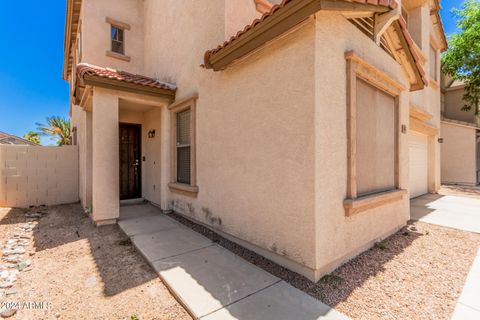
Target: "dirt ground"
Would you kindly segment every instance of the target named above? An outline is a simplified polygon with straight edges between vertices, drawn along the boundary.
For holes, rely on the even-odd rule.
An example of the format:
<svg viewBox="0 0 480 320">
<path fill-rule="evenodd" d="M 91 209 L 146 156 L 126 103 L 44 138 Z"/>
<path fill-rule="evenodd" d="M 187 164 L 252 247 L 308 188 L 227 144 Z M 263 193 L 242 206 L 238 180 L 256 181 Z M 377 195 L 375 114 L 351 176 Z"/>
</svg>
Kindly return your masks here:
<svg viewBox="0 0 480 320">
<path fill-rule="evenodd" d="M 8 291 L 9 295 L 3 297 L 2 302 L 19 302 L 23 305 L 11 319 L 153 319 L 191 319 L 182 306 L 178 303 L 159 279 L 153 270 L 136 251 L 117 226 L 95 228 L 90 221 L 83 213 L 79 205 L 65 205 L 41 209 L 46 215 L 38 220 L 38 224 L 33 229 L 32 264 L 30 270 L 20 272 L 14 286 Z M 7 239 L 12 236 L 17 226 L 26 221 L 25 210 L 17 209 L 0 208 L 0 243 L 2 247 Z M 36 302 L 39 309 L 35 310 L 32 305 L 28 306 L 25 302 Z"/>
<path fill-rule="evenodd" d="M 480 244 L 480 235 L 419 222 L 415 222 L 339 268 L 306 291 L 354 319 L 450 319 Z"/>
<path fill-rule="evenodd" d="M 442 195 L 449 195 L 464 196 L 469 197 L 480 198 L 480 186 L 471 186 L 449 185 L 442 185 L 438 193 Z"/>
</svg>

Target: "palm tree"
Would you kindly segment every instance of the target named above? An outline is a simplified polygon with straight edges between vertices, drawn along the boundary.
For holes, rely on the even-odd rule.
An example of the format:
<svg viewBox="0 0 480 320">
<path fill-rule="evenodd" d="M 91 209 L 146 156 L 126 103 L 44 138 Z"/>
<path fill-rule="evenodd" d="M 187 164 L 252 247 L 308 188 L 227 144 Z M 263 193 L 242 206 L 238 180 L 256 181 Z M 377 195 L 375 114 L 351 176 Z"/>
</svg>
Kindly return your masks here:
<svg viewBox="0 0 480 320">
<path fill-rule="evenodd" d="M 64 145 L 71 145 L 71 140 L 70 121 L 59 116 L 53 116 L 51 117 L 47 117 L 47 125 L 42 124 L 36 122 L 37 128 L 40 132 L 40 134 L 48 136 L 52 136 L 52 138 L 57 138 L 57 145 L 61 146 Z"/>
<path fill-rule="evenodd" d="M 38 133 L 33 131 L 30 131 L 24 135 L 24 139 L 25 139 L 34 143 L 40 144 L 40 137 Z"/>
</svg>

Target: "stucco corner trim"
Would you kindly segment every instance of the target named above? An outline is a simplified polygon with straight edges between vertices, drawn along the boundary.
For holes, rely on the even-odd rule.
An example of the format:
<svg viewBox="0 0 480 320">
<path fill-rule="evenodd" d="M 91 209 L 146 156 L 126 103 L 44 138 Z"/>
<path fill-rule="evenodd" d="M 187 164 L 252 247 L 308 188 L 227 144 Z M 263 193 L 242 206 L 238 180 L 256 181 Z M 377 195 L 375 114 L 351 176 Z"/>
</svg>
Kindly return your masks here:
<svg viewBox="0 0 480 320">
<path fill-rule="evenodd" d="M 345 213 L 347 217 L 381 206 L 394 202 L 402 200 L 405 194 L 407 194 L 407 190 L 401 189 L 395 189 L 397 190 L 388 191 L 370 195 L 353 199 L 345 199 L 344 202 Z"/>
<path fill-rule="evenodd" d="M 198 186 L 194 186 L 190 185 L 177 183 L 172 182 L 168 184 L 169 189 L 173 192 L 180 192 L 183 194 L 189 195 L 191 196 L 195 196 L 197 195 L 199 190 Z"/>
<path fill-rule="evenodd" d="M 412 131 L 418 132 L 424 134 L 428 136 L 434 136 L 438 134 L 439 130 L 439 129 L 425 122 L 415 118 L 411 117 L 409 119 L 409 129 Z"/>
<path fill-rule="evenodd" d="M 113 58 L 114 58 L 125 61 L 130 62 L 131 60 L 130 56 L 125 55 L 121 54 L 108 50 L 106 52 L 106 56 Z"/>
<path fill-rule="evenodd" d="M 410 103 L 409 112 L 411 117 L 415 118 L 421 121 L 427 121 L 433 118 L 433 115 L 423 110 L 419 107 L 415 105 L 412 103 Z"/>
<path fill-rule="evenodd" d="M 181 99 L 179 99 L 168 106 L 168 109 L 174 111 L 174 112 L 179 111 L 183 108 L 185 107 L 189 107 L 192 103 L 193 105 L 199 97 L 198 93 L 194 93 L 192 94 L 187 96 Z"/>
<path fill-rule="evenodd" d="M 106 17 L 105 22 L 119 28 L 126 30 L 130 30 L 131 28 L 130 24 L 118 21 L 118 20 L 113 19 L 109 17 Z"/>
<path fill-rule="evenodd" d="M 431 86 L 434 90 L 438 90 L 439 88 L 439 83 L 437 82 L 438 81 L 432 78 L 431 79 L 430 77 L 429 82 L 430 88 Z"/>
<path fill-rule="evenodd" d="M 369 63 L 363 59 L 353 51 L 346 51 L 345 54 L 345 59 L 353 65 L 352 71 L 359 77 L 362 78 L 368 82 L 392 95 L 397 96 L 402 92 L 406 90 L 405 86 L 396 81 L 390 76 L 376 67 Z"/>
</svg>

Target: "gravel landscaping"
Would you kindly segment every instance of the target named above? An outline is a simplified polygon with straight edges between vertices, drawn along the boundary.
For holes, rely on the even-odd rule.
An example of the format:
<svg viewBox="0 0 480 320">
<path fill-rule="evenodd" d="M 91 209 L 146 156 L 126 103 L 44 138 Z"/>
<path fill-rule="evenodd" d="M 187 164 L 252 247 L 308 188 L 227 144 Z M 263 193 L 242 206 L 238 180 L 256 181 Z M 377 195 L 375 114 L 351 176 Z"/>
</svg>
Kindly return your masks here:
<svg viewBox="0 0 480 320">
<path fill-rule="evenodd" d="M 2 251 L 0 269 L 0 303 L 20 303 L 15 310 L 0 310 L 3 315 L 21 319 L 131 319 L 133 315 L 141 319 L 191 319 L 187 313 L 174 298 L 146 262 L 135 250 L 129 241 L 117 226 L 95 228 L 77 204 L 60 206 L 26 209 L 0 208 L 0 247 Z M 168 215 L 231 251 L 354 319 L 450 319 L 473 260 L 480 245 L 480 235 L 414 221 L 398 232 L 342 266 L 316 283 L 273 262 L 220 236 L 214 232 L 179 215 L 172 213 Z M 463 190 L 442 188 L 442 192 L 466 192 Z M 11 262 L 4 261 L 11 258 Z"/>
<path fill-rule="evenodd" d="M 0 263 L 6 270 L 4 258 L 18 255 L 18 260 L 7 266 L 9 279 L 9 287 L 0 289 L 0 307 L 4 317 L 9 316 L 14 319 L 133 319 L 178 319 L 192 319 L 174 298 L 145 260 L 139 255 L 117 226 L 95 228 L 89 219 L 83 213 L 79 205 L 64 205 L 52 207 L 34 208 L 28 210 L 20 209 L 0 208 L 0 246 L 1 250 L 18 250 L 14 253 L 9 251 L 3 252 Z M 18 237 L 30 241 L 12 241 Z M 20 233 L 26 234 L 26 237 L 14 236 Z M 38 216 L 26 215 L 41 212 Z M 27 262 L 19 268 L 18 263 Z M 5 311 L 7 305 L 11 307 Z"/>
<path fill-rule="evenodd" d="M 271 261 L 220 236 L 209 229 L 172 212 L 169 216 L 198 232 L 254 264 L 273 274 L 354 319 L 450 319 L 477 251 L 480 245 L 480 234 L 476 234 L 427 224 L 420 222 L 413 222 L 393 235 L 321 279 L 318 283 L 314 283 L 302 276 L 286 269 Z"/>
</svg>

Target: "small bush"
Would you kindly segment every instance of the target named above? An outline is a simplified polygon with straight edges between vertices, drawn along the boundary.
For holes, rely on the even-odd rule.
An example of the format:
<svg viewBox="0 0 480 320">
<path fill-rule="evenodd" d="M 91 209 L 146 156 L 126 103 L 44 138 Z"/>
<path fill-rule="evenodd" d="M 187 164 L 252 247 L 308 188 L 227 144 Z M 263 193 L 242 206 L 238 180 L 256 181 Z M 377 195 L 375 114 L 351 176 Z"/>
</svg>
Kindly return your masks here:
<svg viewBox="0 0 480 320">
<path fill-rule="evenodd" d="M 381 242 L 376 242 L 375 244 L 375 248 L 382 250 L 382 251 L 387 250 L 388 250 L 388 247 L 384 241 L 379 241 Z"/>
</svg>

